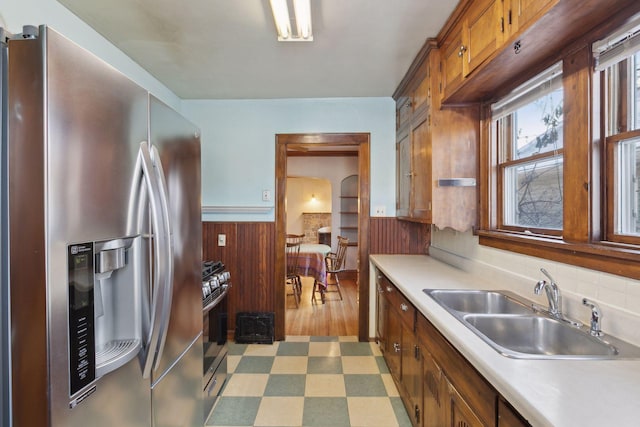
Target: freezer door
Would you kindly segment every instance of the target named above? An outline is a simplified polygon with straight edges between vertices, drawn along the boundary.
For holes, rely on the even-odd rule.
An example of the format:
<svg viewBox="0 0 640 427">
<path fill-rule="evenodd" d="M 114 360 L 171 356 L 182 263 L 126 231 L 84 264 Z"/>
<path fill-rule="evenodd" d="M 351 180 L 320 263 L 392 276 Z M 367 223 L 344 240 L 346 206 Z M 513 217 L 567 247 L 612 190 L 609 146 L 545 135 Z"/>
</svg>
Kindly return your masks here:
<svg viewBox="0 0 640 427">
<path fill-rule="evenodd" d="M 185 351 L 174 366 L 155 382 L 151 390 L 152 398 L 152 426 L 157 427 L 201 427 L 204 423 L 204 413 L 202 397 L 202 339 L 199 335 Z"/>
</svg>

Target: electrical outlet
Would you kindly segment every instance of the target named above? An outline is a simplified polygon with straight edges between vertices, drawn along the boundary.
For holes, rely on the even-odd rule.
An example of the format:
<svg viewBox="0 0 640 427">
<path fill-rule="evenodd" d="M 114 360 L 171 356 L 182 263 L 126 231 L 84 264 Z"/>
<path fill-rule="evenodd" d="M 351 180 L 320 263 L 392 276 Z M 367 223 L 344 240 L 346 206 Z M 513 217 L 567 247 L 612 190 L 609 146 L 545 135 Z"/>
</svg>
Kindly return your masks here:
<svg viewBox="0 0 640 427">
<path fill-rule="evenodd" d="M 271 191 L 269 190 L 263 190 L 262 193 L 262 201 L 271 201 Z"/>
<path fill-rule="evenodd" d="M 376 206 L 374 209 L 374 215 L 372 216 L 381 217 L 382 217 L 386 215 L 386 207 L 384 206 Z"/>
<path fill-rule="evenodd" d="M 226 235 L 224 234 L 218 234 L 218 246 L 226 246 Z"/>
</svg>

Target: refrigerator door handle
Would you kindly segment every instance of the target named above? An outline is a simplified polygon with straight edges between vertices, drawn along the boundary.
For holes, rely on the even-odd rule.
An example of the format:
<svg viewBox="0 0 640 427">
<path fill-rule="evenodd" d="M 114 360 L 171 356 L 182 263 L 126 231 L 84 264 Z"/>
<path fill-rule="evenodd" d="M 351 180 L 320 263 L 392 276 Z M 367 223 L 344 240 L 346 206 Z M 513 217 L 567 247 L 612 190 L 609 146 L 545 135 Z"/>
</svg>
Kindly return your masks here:
<svg viewBox="0 0 640 427">
<path fill-rule="evenodd" d="M 148 337 L 146 337 L 142 365 L 142 378 L 149 378 L 157 358 L 156 355 L 163 330 L 162 323 L 163 313 L 166 308 L 166 268 L 167 251 L 169 250 L 168 233 L 166 229 L 165 208 L 161 199 L 156 167 L 152 159 L 149 144 L 144 140 L 140 145 L 139 157 L 143 180 L 146 185 L 150 208 L 150 216 L 153 229 L 154 254 L 153 271 L 153 285 L 151 289 L 151 305 Z"/>
<path fill-rule="evenodd" d="M 154 165 L 154 169 L 158 185 L 158 196 L 160 200 L 162 209 L 162 219 L 166 236 L 164 249 L 160 255 L 159 261 L 163 264 L 163 274 L 160 278 L 162 283 L 161 288 L 163 293 L 160 322 L 159 340 L 157 347 L 153 369 L 157 369 L 160 363 L 166 340 L 170 318 L 173 292 L 173 273 L 174 269 L 173 244 L 173 236 L 169 208 L 167 186 L 160 156 L 155 146 L 151 145 L 151 159 Z"/>
</svg>

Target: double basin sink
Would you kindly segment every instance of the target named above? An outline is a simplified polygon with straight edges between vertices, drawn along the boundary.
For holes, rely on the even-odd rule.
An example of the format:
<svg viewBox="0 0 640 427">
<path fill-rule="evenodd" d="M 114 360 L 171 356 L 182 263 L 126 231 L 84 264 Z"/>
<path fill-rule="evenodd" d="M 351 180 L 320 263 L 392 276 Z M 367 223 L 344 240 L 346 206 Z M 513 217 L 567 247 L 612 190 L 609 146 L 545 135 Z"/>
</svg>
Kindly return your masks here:
<svg viewBox="0 0 640 427">
<path fill-rule="evenodd" d="M 591 335 L 587 326 L 570 321 L 557 319 L 536 308 L 535 304 L 522 299 L 507 291 L 459 290 L 447 289 L 424 289 L 423 291 L 499 353 L 505 356 L 514 358 L 541 359 L 619 359 L 640 357 L 640 348 L 608 335 L 596 337 Z"/>
</svg>

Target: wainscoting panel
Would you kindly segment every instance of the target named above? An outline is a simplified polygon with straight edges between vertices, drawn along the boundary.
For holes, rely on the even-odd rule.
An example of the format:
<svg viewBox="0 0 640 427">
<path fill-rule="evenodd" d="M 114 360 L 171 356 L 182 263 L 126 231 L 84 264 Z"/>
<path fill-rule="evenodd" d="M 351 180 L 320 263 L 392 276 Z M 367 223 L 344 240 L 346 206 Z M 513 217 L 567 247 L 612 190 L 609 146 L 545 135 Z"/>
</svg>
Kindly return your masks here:
<svg viewBox="0 0 640 427">
<path fill-rule="evenodd" d="M 428 254 L 428 250 L 430 242 L 430 225 L 400 220 L 394 217 L 370 217 L 370 241 L 369 254 Z"/>
<path fill-rule="evenodd" d="M 257 312 L 274 311 L 275 302 L 274 295 L 273 271 L 275 260 L 274 246 L 275 238 L 275 223 L 259 223 L 203 222 L 203 260 L 223 261 L 231 275 L 232 287 L 228 295 L 228 321 L 229 335 L 235 330 L 236 312 Z M 226 234 L 226 246 L 218 246 L 218 234 Z"/>
<path fill-rule="evenodd" d="M 233 286 L 228 295 L 228 320 L 229 336 L 233 336 L 236 324 L 236 312 L 276 312 L 274 274 L 274 266 L 276 261 L 275 246 L 275 222 L 262 223 L 262 222 L 239 223 L 225 222 L 203 222 L 203 260 L 222 261 L 230 272 Z M 430 225 L 401 221 L 394 218 L 384 218 L 372 217 L 370 221 L 370 253 L 383 254 L 427 254 L 430 241 Z M 218 246 L 218 234 L 226 234 L 226 246 Z M 363 264 L 368 267 L 368 262 Z"/>
</svg>

